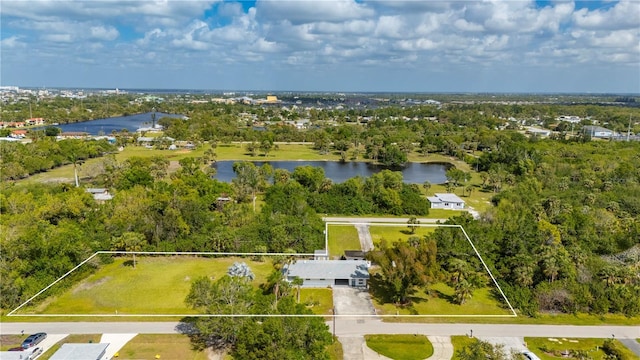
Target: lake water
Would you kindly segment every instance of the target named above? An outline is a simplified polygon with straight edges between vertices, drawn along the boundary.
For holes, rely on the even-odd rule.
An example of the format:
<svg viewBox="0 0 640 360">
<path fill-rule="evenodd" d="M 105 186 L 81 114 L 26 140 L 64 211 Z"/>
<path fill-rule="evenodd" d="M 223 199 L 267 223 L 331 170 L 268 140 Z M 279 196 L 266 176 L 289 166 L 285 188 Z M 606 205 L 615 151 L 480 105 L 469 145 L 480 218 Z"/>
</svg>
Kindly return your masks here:
<svg viewBox="0 0 640 360">
<path fill-rule="evenodd" d="M 131 132 L 135 132 L 138 128 L 145 127 L 151 127 L 152 124 L 151 113 L 144 113 L 119 117 L 92 120 L 83 122 L 56 125 L 56 127 L 61 128 L 63 132 L 85 132 L 91 135 L 110 135 L 113 130 L 118 131 L 125 129 Z M 156 122 L 163 117 L 173 117 L 175 118 L 182 117 L 182 115 L 168 114 L 156 112 Z"/>
<path fill-rule="evenodd" d="M 323 167 L 326 177 L 331 179 L 336 183 L 340 183 L 350 178 L 357 176 L 367 177 L 384 169 L 384 167 L 373 165 L 368 163 L 358 162 L 313 161 L 255 161 L 254 164 L 259 167 L 268 162 L 275 169 L 284 169 L 293 172 L 296 167 L 308 165 L 316 167 Z M 405 183 L 412 183 L 421 184 L 427 181 L 433 184 L 440 184 L 446 182 L 446 177 L 445 172 L 451 165 L 443 163 L 409 163 L 400 170 L 403 175 L 403 179 Z M 236 176 L 232 168 L 234 161 L 218 161 L 212 165 L 217 171 L 215 177 L 221 181 L 229 182 Z"/>
</svg>

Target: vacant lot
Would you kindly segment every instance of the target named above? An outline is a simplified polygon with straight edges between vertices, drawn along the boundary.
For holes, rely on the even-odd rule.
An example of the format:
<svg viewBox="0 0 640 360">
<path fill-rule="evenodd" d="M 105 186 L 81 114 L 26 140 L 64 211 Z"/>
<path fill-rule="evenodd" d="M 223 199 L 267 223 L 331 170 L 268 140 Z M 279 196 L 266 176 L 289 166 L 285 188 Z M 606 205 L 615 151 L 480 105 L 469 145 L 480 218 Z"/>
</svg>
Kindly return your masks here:
<svg viewBox="0 0 640 360">
<path fill-rule="evenodd" d="M 330 225 L 328 227 L 328 239 L 329 255 L 331 259 L 335 259 L 339 258 L 343 255 L 345 250 L 360 250 L 361 248 L 357 231 L 354 225 Z"/>
<path fill-rule="evenodd" d="M 411 304 L 403 306 L 397 306 L 392 303 L 384 302 L 384 293 L 376 287 L 375 281 L 371 281 L 371 286 L 372 298 L 378 314 L 395 315 L 468 315 L 512 315 L 511 311 L 505 308 L 504 301 L 493 296 L 492 288 L 487 287 L 475 290 L 473 292 L 472 298 L 466 301 L 463 305 L 459 305 L 454 302 L 454 289 L 443 283 L 437 283 L 429 287 L 431 294 L 427 294 L 423 291 L 419 291 L 411 296 Z"/>
<path fill-rule="evenodd" d="M 184 300 L 189 291 L 192 281 L 198 277 L 205 276 L 217 279 L 224 275 L 229 267 L 235 262 L 246 262 L 257 277 L 253 282 L 256 287 L 264 281 L 273 268 L 270 261 L 258 262 L 237 258 L 200 258 L 185 256 L 174 256 L 170 257 L 137 257 L 136 269 L 129 265 L 131 258 L 118 258 L 111 264 L 105 265 L 95 273 L 58 297 L 48 299 L 30 312 L 52 314 L 192 314 L 192 310 L 186 307 Z"/>
<path fill-rule="evenodd" d="M 431 233 L 436 229 L 436 227 L 418 226 L 415 229 L 413 233 L 407 225 L 389 226 L 378 226 L 371 224 L 369 228 L 373 241 L 376 246 L 380 243 L 382 239 L 386 240 L 388 244 L 399 241 L 407 241 L 411 236 L 422 237 Z"/>
</svg>

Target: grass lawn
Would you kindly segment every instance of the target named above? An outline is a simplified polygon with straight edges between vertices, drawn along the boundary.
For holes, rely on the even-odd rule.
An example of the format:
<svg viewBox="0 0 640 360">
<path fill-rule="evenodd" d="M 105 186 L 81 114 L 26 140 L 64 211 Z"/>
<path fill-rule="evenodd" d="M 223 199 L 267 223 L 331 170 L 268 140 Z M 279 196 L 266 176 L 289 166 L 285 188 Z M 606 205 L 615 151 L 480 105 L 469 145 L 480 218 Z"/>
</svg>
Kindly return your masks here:
<svg viewBox="0 0 640 360">
<path fill-rule="evenodd" d="M 361 246 L 356 228 L 352 225 L 330 225 L 328 227 L 328 239 L 329 255 L 331 259 L 338 259 L 343 255 L 345 250 L 360 250 Z"/>
<path fill-rule="evenodd" d="M 418 335 L 404 334 L 402 335 L 365 335 L 365 338 L 367 346 L 378 353 L 389 358 L 399 360 L 422 360 L 428 358 L 433 355 L 433 346 L 425 335 Z"/>
<path fill-rule="evenodd" d="M 333 301 L 332 290 L 328 288 L 301 288 L 301 294 L 300 299 L 301 303 L 306 304 L 308 308 L 312 310 L 315 314 L 322 315 L 331 315 L 333 307 Z"/>
<path fill-rule="evenodd" d="M 536 338 L 526 337 L 525 342 L 528 348 L 543 360 L 549 360 L 567 358 L 562 356 L 562 352 L 569 351 L 582 351 L 588 353 L 588 358 L 596 360 L 604 359 L 606 354 L 601 349 L 604 343 L 605 339 L 582 338 L 575 339 L 569 338 Z M 628 359 L 633 359 L 638 357 L 617 340 L 614 340 L 617 347 L 624 352 Z"/>
<path fill-rule="evenodd" d="M 50 358 L 53 354 L 59 350 L 62 344 L 69 343 L 99 343 L 101 338 L 101 334 L 72 334 L 65 337 L 65 338 L 46 350 L 38 359 L 41 360 L 46 360 Z"/>
<path fill-rule="evenodd" d="M 420 291 L 411 296 L 411 304 L 407 306 L 398 306 L 384 300 L 384 295 L 378 289 L 374 281 L 370 281 L 373 302 L 378 314 L 395 315 L 393 314 L 406 315 L 512 315 L 509 310 L 501 306 L 503 304 L 493 296 L 491 288 L 487 287 L 474 290 L 472 298 L 468 300 L 462 305 L 453 303 L 454 289 L 443 283 L 437 283 L 430 286 L 431 291 L 431 295 L 426 295 L 424 291 Z"/>
<path fill-rule="evenodd" d="M 185 335 L 175 334 L 168 335 L 166 334 L 161 335 L 157 334 L 140 334 L 135 337 L 124 346 L 118 353 L 118 359 L 156 359 L 156 354 L 162 359 L 207 360 L 208 357 L 205 351 L 197 351 L 192 348 L 189 337 Z"/>
<path fill-rule="evenodd" d="M 246 148 L 246 144 L 234 143 L 229 144 L 219 144 L 215 150 L 217 155 L 216 160 L 235 160 L 258 161 L 298 160 L 302 161 L 306 160 L 311 161 L 336 161 L 340 160 L 340 156 L 331 152 L 323 155 L 312 148 L 314 144 L 278 144 L 279 149 L 270 151 L 266 157 L 260 152 L 252 157 Z"/>
<path fill-rule="evenodd" d="M 467 346 L 468 346 L 477 341 L 477 339 L 475 338 L 471 338 L 467 336 L 451 336 L 451 341 L 453 346 L 454 354 L 454 359 L 455 357 L 456 352 Z"/>
<path fill-rule="evenodd" d="M 343 360 L 344 358 L 342 344 L 339 342 L 337 337 L 333 337 L 333 343 L 327 347 L 327 351 L 331 360 Z"/>
<path fill-rule="evenodd" d="M 391 226 L 377 226 L 370 223 L 369 228 L 373 242 L 376 246 L 384 239 L 390 244 L 399 241 L 407 241 L 412 236 L 422 237 L 431 233 L 437 228 L 433 227 L 420 226 L 415 229 L 415 233 L 411 235 L 411 232 L 407 225 Z"/>
<path fill-rule="evenodd" d="M 253 282 L 257 286 L 263 282 L 272 270 L 272 262 L 254 262 L 247 259 L 233 258 L 198 258 L 185 256 L 163 257 L 138 257 L 136 268 L 124 264 L 132 258 L 117 258 L 113 263 L 106 265 L 61 295 L 48 299 L 30 312 L 55 314 L 125 314 L 189 314 L 194 312 L 185 305 L 184 300 L 189 291 L 192 281 L 201 276 L 208 276 L 218 278 L 224 275 L 229 267 L 236 261 L 246 262 L 257 277 Z"/>
<path fill-rule="evenodd" d="M 21 346 L 22 342 L 28 337 L 28 333 L 24 335 L 0 335 L 0 351 L 7 351 L 7 350 L 12 348 Z"/>
</svg>

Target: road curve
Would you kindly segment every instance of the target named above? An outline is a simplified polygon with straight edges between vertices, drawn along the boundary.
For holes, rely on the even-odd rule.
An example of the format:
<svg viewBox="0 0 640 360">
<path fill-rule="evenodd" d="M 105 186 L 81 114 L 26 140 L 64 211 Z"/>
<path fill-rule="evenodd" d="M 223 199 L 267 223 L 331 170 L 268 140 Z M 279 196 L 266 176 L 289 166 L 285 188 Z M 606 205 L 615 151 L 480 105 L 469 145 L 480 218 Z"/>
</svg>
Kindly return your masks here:
<svg viewBox="0 0 640 360">
<path fill-rule="evenodd" d="M 373 318 L 355 319 L 349 318 L 339 319 L 336 322 L 335 334 L 339 336 L 362 336 L 366 334 L 418 334 L 438 336 L 467 335 L 472 328 L 474 336 L 503 337 L 565 337 L 588 338 L 604 338 L 633 339 L 640 338 L 640 326 L 608 326 L 536 325 L 490 324 L 442 324 L 398 323 L 383 322 Z M 31 333 L 43 331 L 52 334 L 81 334 L 114 333 L 167 334 L 180 333 L 177 322 L 39 322 L 19 323 L 5 322 L 0 324 L 0 334 L 10 334 Z M 332 329 L 332 321 L 326 324 Z"/>
</svg>

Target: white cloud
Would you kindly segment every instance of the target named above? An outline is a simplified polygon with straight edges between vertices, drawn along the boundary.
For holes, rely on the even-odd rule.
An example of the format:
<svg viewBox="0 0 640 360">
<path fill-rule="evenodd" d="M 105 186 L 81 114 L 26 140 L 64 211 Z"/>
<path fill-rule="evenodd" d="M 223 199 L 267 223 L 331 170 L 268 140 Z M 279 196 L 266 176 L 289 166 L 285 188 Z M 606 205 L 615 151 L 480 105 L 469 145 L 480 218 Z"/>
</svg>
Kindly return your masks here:
<svg viewBox="0 0 640 360">
<path fill-rule="evenodd" d="M 610 8 L 604 9 L 598 9 L 591 11 L 585 8 L 576 11 L 573 15 L 573 20 L 578 27 L 589 29 L 636 29 L 640 28 L 640 1 L 622 0 Z"/>
<path fill-rule="evenodd" d="M 90 34 L 91 38 L 99 40 L 110 41 L 115 40 L 119 36 L 119 32 L 115 28 L 111 26 L 92 26 L 90 29 Z"/>
<path fill-rule="evenodd" d="M 71 43 L 73 39 L 71 35 L 69 34 L 46 34 L 42 36 L 43 40 L 52 42 L 56 42 Z"/>
<path fill-rule="evenodd" d="M 327 22 L 340 22 L 348 20 L 365 18 L 375 15 L 373 10 L 352 0 L 257 0 L 256 7 L 260 19 L 270 22 L 275 22 L 287 20 L 293 24 L 302 24 L 322 21 Z"/>
<path fill-rule="evenodd" d="M 18 36 L 11 36 L 0 41 L 0 47 L 4 49 L 11 49 L 22 48 L 26 46 L 26 44 L 25 43 L 20 41 Z"/>
</svg>

